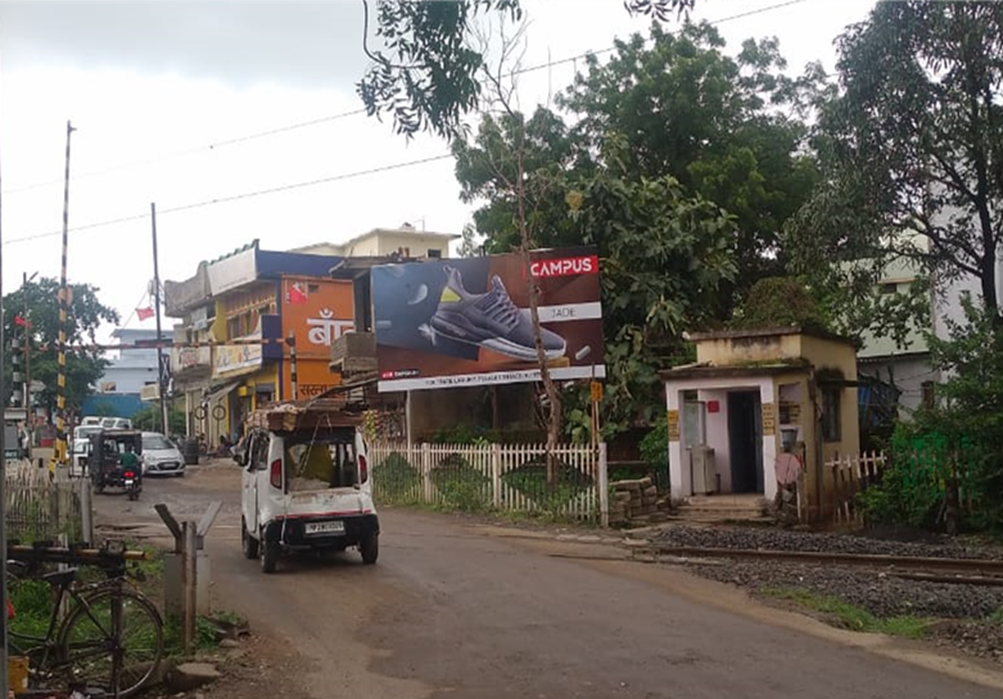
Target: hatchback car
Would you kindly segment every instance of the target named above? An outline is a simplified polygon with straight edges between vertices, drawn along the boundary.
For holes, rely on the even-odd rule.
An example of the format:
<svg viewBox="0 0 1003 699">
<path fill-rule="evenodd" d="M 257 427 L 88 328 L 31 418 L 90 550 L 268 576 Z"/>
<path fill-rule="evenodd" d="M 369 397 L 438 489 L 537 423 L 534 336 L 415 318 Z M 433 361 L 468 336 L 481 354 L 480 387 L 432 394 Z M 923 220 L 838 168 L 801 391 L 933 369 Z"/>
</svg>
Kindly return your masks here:
<svg viewBox="0 0 1003 699">
<path fill-rule="evenodd" d="M 177 446 L 162 434 L 153 432 L 142 432 L 142 451 L 143 473 L 149 475 L 171 474 L 183 477 L 185 469 L 185 464 L 183 456 Z"/>
</svg>

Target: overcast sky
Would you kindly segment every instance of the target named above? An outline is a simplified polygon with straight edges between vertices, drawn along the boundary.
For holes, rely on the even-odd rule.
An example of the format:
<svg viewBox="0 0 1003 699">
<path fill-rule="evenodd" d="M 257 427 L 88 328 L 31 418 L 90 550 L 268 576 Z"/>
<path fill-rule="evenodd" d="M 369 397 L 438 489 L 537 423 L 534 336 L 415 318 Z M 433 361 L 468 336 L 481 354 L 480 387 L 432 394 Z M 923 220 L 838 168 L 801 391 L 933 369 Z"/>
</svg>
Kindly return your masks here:
<svg viewBox="0 0 1003 699">
<path fill-rule="evenodd" d="M 133 314 L 152 276 L 149 204 L 157 202 L 162 279 L 189 278 L 201 259 L 210 259 L 259 237 L 263 248 L 280 250 L 321 241 L 339 242 L 375 227 L 393 227 L 407 221 L 430 230 L 458 233 L 470 217 L 470 208 L 460 203 L 450 158 L 410 164 L 448 154 L 447 143 L 424 135 L 407 144 L 388 124 L 354 113 L 362 107 L 353 87 L 368 65 L 362 51 L 363 15 L 360 0 L 303 2 L 86 0 L 5 0 L 0 6 L 0 167 L 2 177 L 3 291 L 19 287 L 23 272 L 58 277 L 66 120 L 73 121 L 71 168 L 69 277 L 101 287 L 100 300 L 116 308 L 130 327 L 153 327 L 153 320 L 140 324 Z M 794 73 L 816 59 L 833 68 L 833 40 L 847 24 L 864 19 L 874 0 L 804 0 L 778 7 L 784 0 L 698 0 L 694 18 L 714 21 L 749 13 L 717 25 L 734 52 L 744 38 L 776 35 Z M 647 29 L 648 21 L 628 17 L 620 0 L 523 0 L 530 19 L 524 65 L 532 66 L 608 48 L 616 37 Z M 569 83 L 579 61 L 523 75 L 519 87 L 520 104 L 526 111 Z M 328 181 L 267 194 L 254 193 L 318 180 Z"/>
</svg>

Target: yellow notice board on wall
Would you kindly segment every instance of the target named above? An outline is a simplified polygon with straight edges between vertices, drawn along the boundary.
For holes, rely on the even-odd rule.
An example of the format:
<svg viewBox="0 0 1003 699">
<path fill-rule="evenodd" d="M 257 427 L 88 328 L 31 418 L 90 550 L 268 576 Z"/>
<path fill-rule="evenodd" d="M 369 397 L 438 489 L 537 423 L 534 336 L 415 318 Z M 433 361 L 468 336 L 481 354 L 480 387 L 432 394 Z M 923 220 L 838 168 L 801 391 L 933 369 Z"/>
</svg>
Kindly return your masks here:
<svg viewBox="0 0 1003 699">
<path fill-rule="evenodd" d="M 764 436 L 771 436 L 776 434 L 776 426 L 775 407 L 774 403 L 764 403 L 762 406 L 762 430 Z"/>
<path fill-rule="evenodd" d="M 679 410 L 667 410 L 668 438 L 670 442 L 676 442 L 680 441 L 679 416 Z"/>
</svg>

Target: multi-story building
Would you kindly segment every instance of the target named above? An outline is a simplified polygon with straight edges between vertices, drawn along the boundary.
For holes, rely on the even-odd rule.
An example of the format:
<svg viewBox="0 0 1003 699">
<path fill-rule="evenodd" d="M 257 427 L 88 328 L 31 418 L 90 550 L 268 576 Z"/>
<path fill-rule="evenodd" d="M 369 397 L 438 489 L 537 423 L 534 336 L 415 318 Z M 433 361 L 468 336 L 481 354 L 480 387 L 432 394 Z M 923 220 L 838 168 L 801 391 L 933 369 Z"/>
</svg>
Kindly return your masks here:
<svg viewBox="0 0 1003 699">
<path fill-rule="evenodd" d="M 385 258 L 394 255 L 413 259 L 427 258 L 432 259 L 449 257 L 449 243 L 462 237 L 460 235 L 416 230 L 411 224 L 405 223 L 398 229 L 377 228 L 355 237 L 341 244 L 323 243 L 308 246 L 291 251 L 351 258 Z"/>
<path fill-rule="evenodd" d="M 222 435 L 234 437 L 248 412 L 269 403 L 293 398 L 290 351 L 286 338 L 295 337 L 297 360 L 297 398 L 313 398 L 340 384 L 340 377 L 330 371 L 331 343 L 355 328 L 355 285 L 352 280 L 331 278 L 330 270 L 343 261 L 343 246 L 320 244 L 285 252 L 261 250 L 257 241 L 211 262 L 200 263 L 194 276 L 182 282 L 165 282 L 166 315 L 182 321 L 175 326 L 171 365 L 175 396 L 183 397 L 189 434 L 204 433 L 214 445 Z M 410 256 L 448 256 L 448 243 L 459 236 L 437 233 L 421 233 L 406 229 L 378 229 L 352 240 L 366 242 L 366 250 L 408 249 Z"/>
<path fill-rule="evenodd" d="M 328 372 L 330 342 L 352 327 L 352 305 L 351 284 L 329 280 L 328 269 L 341 258 L 319 255 L 261 250 L 256 242 L 219 259 L 200 264 L 195 276 L 183 282 L 165 282 L 167 316 L 182 319 L 175 327 L 172 360 L 175 394 L 184 396 L 189 433 L 203 432 L 214 443 L 224 434 L 232 439 L 249 410 L 292 396 L 289 347 L 282 338 L 295 337 L 298 351 L 298 375 L 301 395 L 319 393 L 337 385 L 338 378 Z"/>
<path fill-rule="evenodd" d="M 112 412 L 120 417 L 131 417 L 143 407 L 141 402 L 144 389 L 157 386 L 157 374 L 158 361 L 156 348 L 145 349 L 132 349 L 120 352 L 109 360 L 109 364 L 95 386 L 96 391 L 84 400 L 81 410 L 83 415 Z M 132 345 L 156 339 L 156 331 L 151 329 L 134 329 L 118 328 L 111 333 L 112 337 L 121 344 Z"/>
<path fill-rule="evenodd" d="M 933 364 L 928 338 L 950 339 L 952 325 L 964 325 L 966 320 L 962 299 L 967 294 L 976 302 L 981 298 L 981 287 L 978 279 L 971 275 L 961 274 L 944 279 L 930 278 L 929 317 L 911 328 L 903 344 L 898 347 L 892 338 L 870 334 L 864 337 L 858 356 L 858 375 L 864 383 L 860 393 L 862 419 L 866 420 L 872 408 L 881 409 L 881 404 L 891 401 L 899 417 L 907 419 L 919 406 L 933 403 L 936 384 L 947 378 Z M 915 260 L 899 258 L 885 268 L 877 290 L 884 294 L 907 293 L 913 282 L 923 280 L 926 274 Z M 997 295 L 1003 299 L 1003 260 L 999 260 L 996 267 Z M 882 397 L 876 392 L 881 388 L 885 389 Z M 924 244 L 923 238 L 916 245 Z"/>
</svg>

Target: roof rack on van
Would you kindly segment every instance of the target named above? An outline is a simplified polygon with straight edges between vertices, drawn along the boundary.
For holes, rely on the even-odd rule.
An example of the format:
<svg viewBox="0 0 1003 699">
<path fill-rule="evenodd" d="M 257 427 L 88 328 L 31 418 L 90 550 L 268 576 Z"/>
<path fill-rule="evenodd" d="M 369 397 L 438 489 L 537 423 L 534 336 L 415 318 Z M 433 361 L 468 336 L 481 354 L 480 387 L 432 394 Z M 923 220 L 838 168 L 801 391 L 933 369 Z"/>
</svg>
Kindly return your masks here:
<svg viewBox="0 0 1003 699">
<path fill-rule="evenodd" d="M 357 410 L 347 410 L 343 400 L 333 399 L 317 399 L 310 401 L 288 401 L 254 411 L 247 416 L 246 427 L 264 429 L 271 431 L 292 431 L 328 427 L 355 427 L 363 424 L 363 414 Z"/>
</svg>

